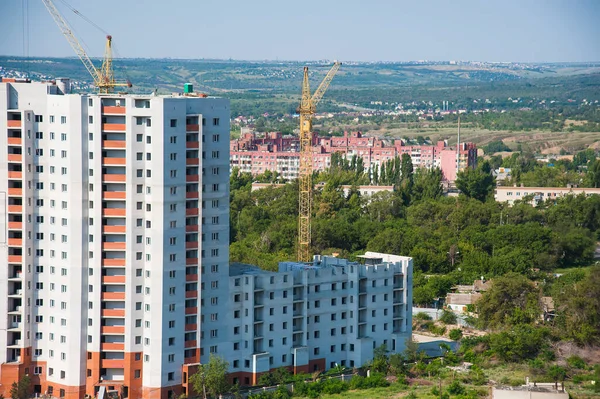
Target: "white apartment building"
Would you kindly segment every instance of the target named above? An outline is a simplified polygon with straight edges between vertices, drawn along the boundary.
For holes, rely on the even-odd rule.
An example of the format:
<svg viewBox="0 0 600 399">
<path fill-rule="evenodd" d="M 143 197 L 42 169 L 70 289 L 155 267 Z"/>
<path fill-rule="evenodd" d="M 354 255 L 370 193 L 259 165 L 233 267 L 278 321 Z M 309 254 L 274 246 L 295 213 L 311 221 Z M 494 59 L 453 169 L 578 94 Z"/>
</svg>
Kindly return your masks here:
<svg viewBox="0 0 600 399">
<path fill-rule="evenodd" d="M 228 321 L 226 326 L 213 333 L 228 332 L 232 351 L 227 358 L 233 378 L 242 385 L 255 384 L 260 375 L 280 367 L 286 367 L 295 373 L 329 369 L 337 366 L 358 367 L 373 359 L 374 349 L 384 344 L 390 352 L 402 352 L 412 332 L 412 258 L 371 252 L 367 252 L 360 263 L 328 256 L 316 256 L 312 264 L 289 262 L 280 263 L 278 272 L 268 272 L 253 266 L 236 264 L 230 267 Z"/>
<path fill-rule="evenodd" d="M 495 200 L 498 202 L 506 202 L 510 205 L 513 205 L 515 201 L 526 199 L 529 199 L 529 203 L 535 206 L 548 200 L 554 200 L 569 195 L 574 195 L 574 196 L 582 194 L 588 195 L 600 195 L 600 188 L 578 188 L 568 184 L 566 187 L 535 187 L 513 186 L 499 186 L 495 187 Z"/>
<path fill-rule="evenodd" d="M 227 333 L 222 327 L 218 337 L 210 334 L 222 324 L 229 297 L 218 285 L 228 280 L 229 208 L 229 100 L 177 94 L 167 96 L 114 94 L 70 94 L 68 79 L 54 83 L 0 82 L 0 164 L 0 263 L 0 351 L 0 393 L 7 396 L 11 384 L 28 373 L 37 393 L 76 399 L 95 394 L 102 385 L 130 398 L 169 398 L 188 391 L 187 378 L 195 365 L 212 351 L 230 357 Z M 205 355 L 200 354 L 202 336 Z"/>
</svg>

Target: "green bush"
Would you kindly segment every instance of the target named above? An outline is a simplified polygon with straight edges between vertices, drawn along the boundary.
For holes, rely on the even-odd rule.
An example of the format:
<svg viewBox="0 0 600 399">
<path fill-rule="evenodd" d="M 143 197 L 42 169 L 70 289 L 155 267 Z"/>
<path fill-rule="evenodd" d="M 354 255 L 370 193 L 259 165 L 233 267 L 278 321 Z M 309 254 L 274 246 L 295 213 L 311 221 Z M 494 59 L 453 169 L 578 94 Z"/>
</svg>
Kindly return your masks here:
<svg viewBox="0 0 600 399">
<path fill-rule="evenodd" d="M 292 395 L 285 386 L 279 386 L 276 391 L 268 392 L 264 392 L 253 394 L 248 397 L 251 399 L 291 399 Z"/>
<path fill-rule="evenodd" d="M 456 324 L 457 320 L 456 316 L 453 312 L 446 310 L 445 309 L 439 319 L 442 323 L 447 324 Z"/>
<path fill-rule="evenodd" d="M 454 329 L 450 330 L 449 334 L 449 338 L 455 341 L 457 341 L 461 339 L 463 335 L 462 330 L 458 328 L 456 329 Z"/>
<path fill-rule="evenodd" d="M 336 378 L 332 378 L 322 382 L 321 387 L 321 392 L 325 394 L 339 394 L 347 390 L 348 390 L 348 384 Z"/>
<path fill-rule="evenodd" d="M 413 316 L 414 319 L 419 320 L 425 321 L 432 320 L 432 319 L 427 313 L 423 312 L 419 312 Z"/>
<path fill-rule="evenodd" d="M 429 326 L 429 330 L 432 334 L 440 336 L 445 334 L 446 330 L 446 327 L 441 326 L 437 326 L 433 324 L 432 324 L 430 325 Z"/>
<path fill-rule="evenodd" d="M 452 395 L 460 395 L 464 394 L 465 390 L 464 386 L 457 380 L 456 380 L 450 384 L 447 389 L 447 392 Z"/>
<path fill-rule="evenodd" d="M 567 364 L 571 367 L 577 369 L 585 369 L 586 365 L 585 361 L 579 357 L 577 356 L 570 356 L 567 360 Z"/>
</svg>

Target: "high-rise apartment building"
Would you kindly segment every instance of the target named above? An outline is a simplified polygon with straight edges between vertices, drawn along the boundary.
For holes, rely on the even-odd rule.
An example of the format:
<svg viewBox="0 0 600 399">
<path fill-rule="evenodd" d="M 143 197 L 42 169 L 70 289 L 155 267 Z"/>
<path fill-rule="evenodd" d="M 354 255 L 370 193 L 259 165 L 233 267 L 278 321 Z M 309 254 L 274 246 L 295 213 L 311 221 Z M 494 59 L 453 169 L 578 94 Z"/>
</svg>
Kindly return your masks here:
<svg viewBox="0 0 600 399">
<path fill-rule="evenodd" d="M 229 207 L 229 103 L 227 99 L 205 98 L 191 94 L 162 96 L 150 95 L 70 94 L 68 79 L 54 83 L 0 82 L 0 226 L 0 388 L 6 397 L 11 383 L 29 374 L 36 393 L 71 399 L 95 394 L 101 386 L 132 398 L 168 398 L 186 392 L 190 368 L 213 352 L 226 354 L 229 348 L 225 331 L 212 335 L 226 316 L 217 311 L 228 306 L 227 290 L 219 290 L 219 282 L 228 281 Z"/>
</svg>

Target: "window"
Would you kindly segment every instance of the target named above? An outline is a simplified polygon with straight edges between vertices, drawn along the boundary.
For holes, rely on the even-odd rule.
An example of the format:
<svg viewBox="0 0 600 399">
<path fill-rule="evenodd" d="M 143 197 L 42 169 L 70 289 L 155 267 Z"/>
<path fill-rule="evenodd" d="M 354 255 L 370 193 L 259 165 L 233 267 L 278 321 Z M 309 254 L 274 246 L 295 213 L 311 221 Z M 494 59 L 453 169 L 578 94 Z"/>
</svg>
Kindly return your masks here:
<svg viewBox="0 0 600 399">
<path fill-rule="evenodd" d="M 220 119 L 218 118 L 213 118 L 213 125 L 215 126 L 219 126 Z"/>
<path fill-rule="evenodd" d="M 170 127 L 177 127 L 177 120 L 175 119 L 171 119 L 170 122 Z"/>
</svg>

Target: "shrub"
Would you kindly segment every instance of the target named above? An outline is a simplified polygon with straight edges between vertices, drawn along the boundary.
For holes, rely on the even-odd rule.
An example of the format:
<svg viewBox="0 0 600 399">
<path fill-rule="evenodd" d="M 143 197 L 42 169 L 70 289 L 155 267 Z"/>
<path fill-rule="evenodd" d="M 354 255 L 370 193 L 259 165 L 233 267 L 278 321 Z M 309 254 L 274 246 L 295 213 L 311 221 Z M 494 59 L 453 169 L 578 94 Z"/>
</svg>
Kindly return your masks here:
<svg viewBox="0 0 600 399">
<path fill-rule="evenodd" d="M 444 310 L 442 314 L 439 319 L 442 323 L 447 324 L 456 324 L 457 320 L 456 316 L 453 312 L 445 310 Z"/>
<path fill-rule="evenodd" d="M 446 331 L 446 327 L 442 326 L 437 326 L 433 324 L 429 325 L 429 330 L 432 334 L 442 336 L 440 335 L 444 335 Z"/>
<path fill-rule="evenodd" d="M 415 392 L 413 391 L 411 391 L 406 397 L 406 399 L 416 399 L 418 398 Z"/>
<path fill-rule="evenodd" d="M 567 359 L 567 363 L 570 367 L 578 369 L 583 369 L 587 366 L 584 360 L 577 356 L 571 356 Z"/>
<path fill-rule="evenodd" d="M 463 385 L 457 380 L 456 380 L 450 384 L 447 389 L 447 392 L 452 395 L 462 395 L 465 391 L 465 389 Z"/>
<path fill-rule="evenodd" d="M 347 390 L 348 390 L 348 384 L 336 378 L 333 378 L 326 380 L 322 383 L 321 392 L 325 394 L 339 394 Z"/>
<path fill-rule="evenodd" d="M 457 341 L 461 339 L 463 335 L 462 330 L 458 328 L 456 329 L 454 329 L 450 330 L 449 334 L 449 338 L 455 341 Z"/>
<path fill-rule="evenodd" d="M 413 316 L 415 318 L 413 319 L 425 321 L 432 320 L 432 319 L 427 313 L 423 312 L 418 312 L 417 314 Z"/>
</svg>

